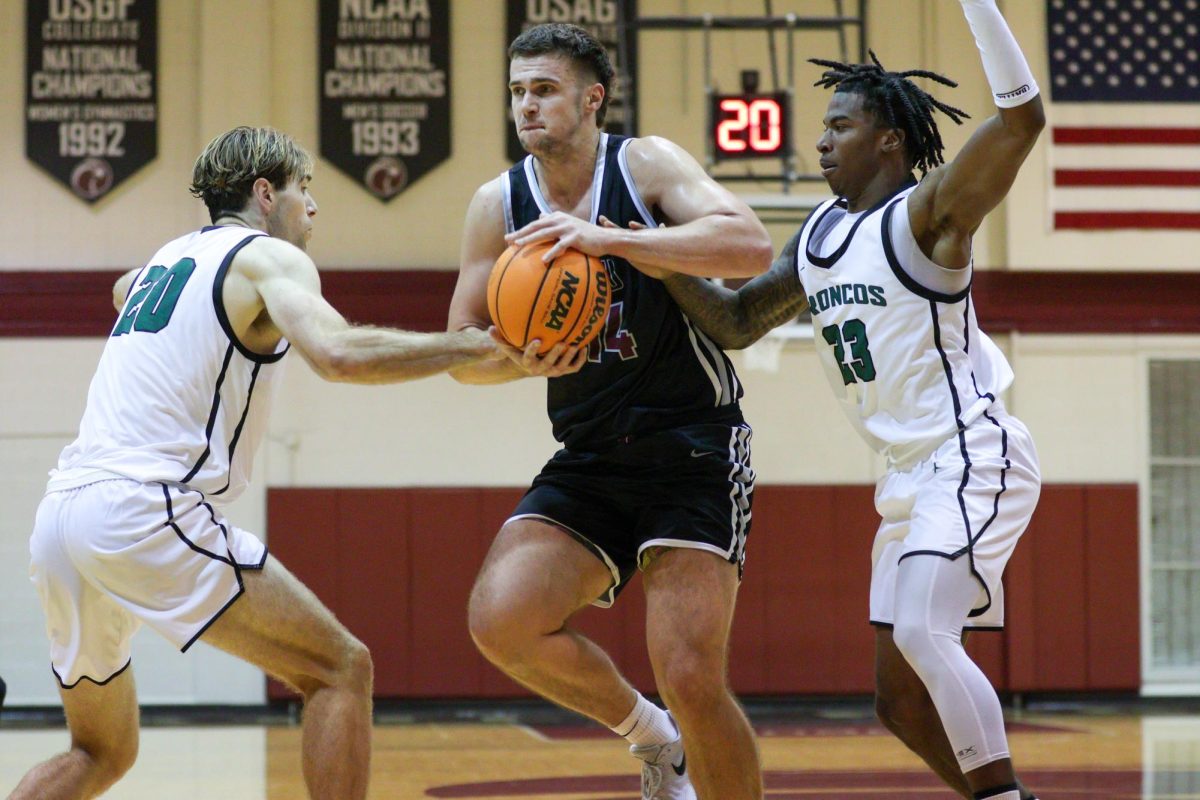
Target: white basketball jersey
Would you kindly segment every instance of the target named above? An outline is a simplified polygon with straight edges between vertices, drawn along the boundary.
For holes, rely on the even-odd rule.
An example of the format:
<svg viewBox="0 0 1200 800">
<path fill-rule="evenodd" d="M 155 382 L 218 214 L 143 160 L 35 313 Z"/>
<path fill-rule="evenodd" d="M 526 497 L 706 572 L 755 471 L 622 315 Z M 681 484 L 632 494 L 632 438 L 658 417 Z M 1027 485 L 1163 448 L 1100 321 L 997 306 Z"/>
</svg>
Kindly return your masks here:
<svg viewBox="0 0 1200 800">
<path fill-rule="evenodd" d="M 229 502 L 241 494 L 250 476 L 253 457 L 264 433 L 272 394 L 288 344 L 282 340 L 273 355 L 257 355 L 237 340 L 224 309 L 222 288 L 229 265 L 238 251 L 262 233 L 238 226 L 211 227 L 176 239 L 160 249 L 138 275 L 104 349 L 90 388 L 78 438 L 63 451 L 48 487 L 50 491 L 76 486 L 115 475 L 143 482 L 179 483 L 204 493 L 211 502 Z"/>
<path fill-rule="evenodd" d="M 941 442 L 976 419 L 1012 381 L 1012 371 L 1002 353 L 978 328 L 970 293 L 972 267 L 954 271 L 934 264 L 921 251 L 911 231 L 906 200 L 915 186 L 909 185 L 869 210 L 850 215 L 843 199 L 832 199 L 818 207 L 805 224 L 798 247 L 797 268 L 811 309 L 816 348 L 828 378 L 850 422 L 873 448 L 887 457 L 890 466 L 906 465 L 929 455 Z"/>
</svg>

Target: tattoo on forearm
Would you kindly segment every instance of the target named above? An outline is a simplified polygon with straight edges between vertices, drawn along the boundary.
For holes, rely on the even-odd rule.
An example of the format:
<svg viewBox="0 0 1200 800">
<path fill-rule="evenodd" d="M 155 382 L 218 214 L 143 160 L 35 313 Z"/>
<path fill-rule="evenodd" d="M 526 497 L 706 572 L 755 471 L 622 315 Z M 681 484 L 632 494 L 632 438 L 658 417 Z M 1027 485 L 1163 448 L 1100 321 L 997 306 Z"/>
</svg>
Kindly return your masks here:
<svg viewBox="0 0 1200 800">
<path fill-rule="evenodd" d="M 752 337 L 756 340 L 771 330 L 794 319 L 807 308 L 807 299 L 797 278 L 788 275 L 789 279 L 782 278 L 768 282 L 756 291 L 747 293 L 743 301 L 744 312 Z"/>
<path fill-rule="evenodd" d="M 748 346 L 776 327 L 790 321 L 807 308 L 807 300 L 798 279 L 791 269 L 774 269 L 756 278 L 735 291 L 717 285 L 707 280 L 682 275 L 670 276 L 666 281 L 669 292 L 689 318 L 706 334 L 725 349 L 739 349 Z"/>
<path fill-rule="evenodd" d="M 799 237 L 798 232 L 787 244 L 768 272 L 753 279 L 735 291 L 703 279 L 677 274 L 671 275 L 664 279 L 669 292 L 688 317 L 707 335 L 725 349 L 740 349 L 755 342 L 772 329 L 793 319 L 807 308 L 807 299 L 795 270 L 796 255 Z"/>
<path fill-rule="evenodd" d="M 737 334 L 739 310 L 737 293 L 705 279 L 675 273 L 664 280 L 669 292 L 687 316 L 707 335 L 723 347 L 731 347 L 729 343 Z"/>
</svg>

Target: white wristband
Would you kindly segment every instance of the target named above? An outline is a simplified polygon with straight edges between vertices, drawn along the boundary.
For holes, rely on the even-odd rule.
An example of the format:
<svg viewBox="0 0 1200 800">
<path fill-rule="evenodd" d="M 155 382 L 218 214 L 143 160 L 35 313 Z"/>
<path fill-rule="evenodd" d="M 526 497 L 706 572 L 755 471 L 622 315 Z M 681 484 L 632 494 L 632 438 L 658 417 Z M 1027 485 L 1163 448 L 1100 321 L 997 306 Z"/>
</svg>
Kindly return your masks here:
<svg viewBox="0 0 1200 800">
<path fill-rule="evenodd" d="M 1010 108 L 1024 104 L 1037 95 L 1039 90 L 1024 55 L 993 0 L 960 0 L 967 20 L 981 55 L 984 68 L 996 105 L 1002 108 Z"/>
</svg>

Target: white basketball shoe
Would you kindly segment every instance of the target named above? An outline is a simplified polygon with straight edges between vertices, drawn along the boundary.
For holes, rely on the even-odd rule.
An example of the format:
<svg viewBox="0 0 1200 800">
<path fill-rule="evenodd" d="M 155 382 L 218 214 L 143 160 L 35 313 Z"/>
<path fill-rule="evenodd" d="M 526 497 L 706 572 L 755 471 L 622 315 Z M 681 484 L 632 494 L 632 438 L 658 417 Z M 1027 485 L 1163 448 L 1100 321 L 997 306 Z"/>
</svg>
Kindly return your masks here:
<svg viewBox="0 0 1200 800">
<path fill-rule="evenodd" d="M 631 754 L 643 761 L 642 774 L 642 800 L 696 800 L 696 794 L 686 770 L 686 757 L 680 736 L 676 739 L 663 745 L 645 746 L 632 746 L 630 750 Z"/>
</svg>

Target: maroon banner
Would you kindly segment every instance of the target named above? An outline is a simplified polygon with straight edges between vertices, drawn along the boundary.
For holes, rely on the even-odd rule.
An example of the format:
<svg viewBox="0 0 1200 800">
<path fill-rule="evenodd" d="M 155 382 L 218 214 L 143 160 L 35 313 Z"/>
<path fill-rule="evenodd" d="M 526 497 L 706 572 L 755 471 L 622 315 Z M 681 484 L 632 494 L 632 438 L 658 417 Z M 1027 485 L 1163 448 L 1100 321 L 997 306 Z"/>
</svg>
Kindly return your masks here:
<svg viewBox="0 0 1200 800">
<path fill-rule="evenodd" d="M 86 202 L 96 202 L 157 156 L 157 0 L 27 0 L 26 81 L 26 155 Z"/>
</svg>

